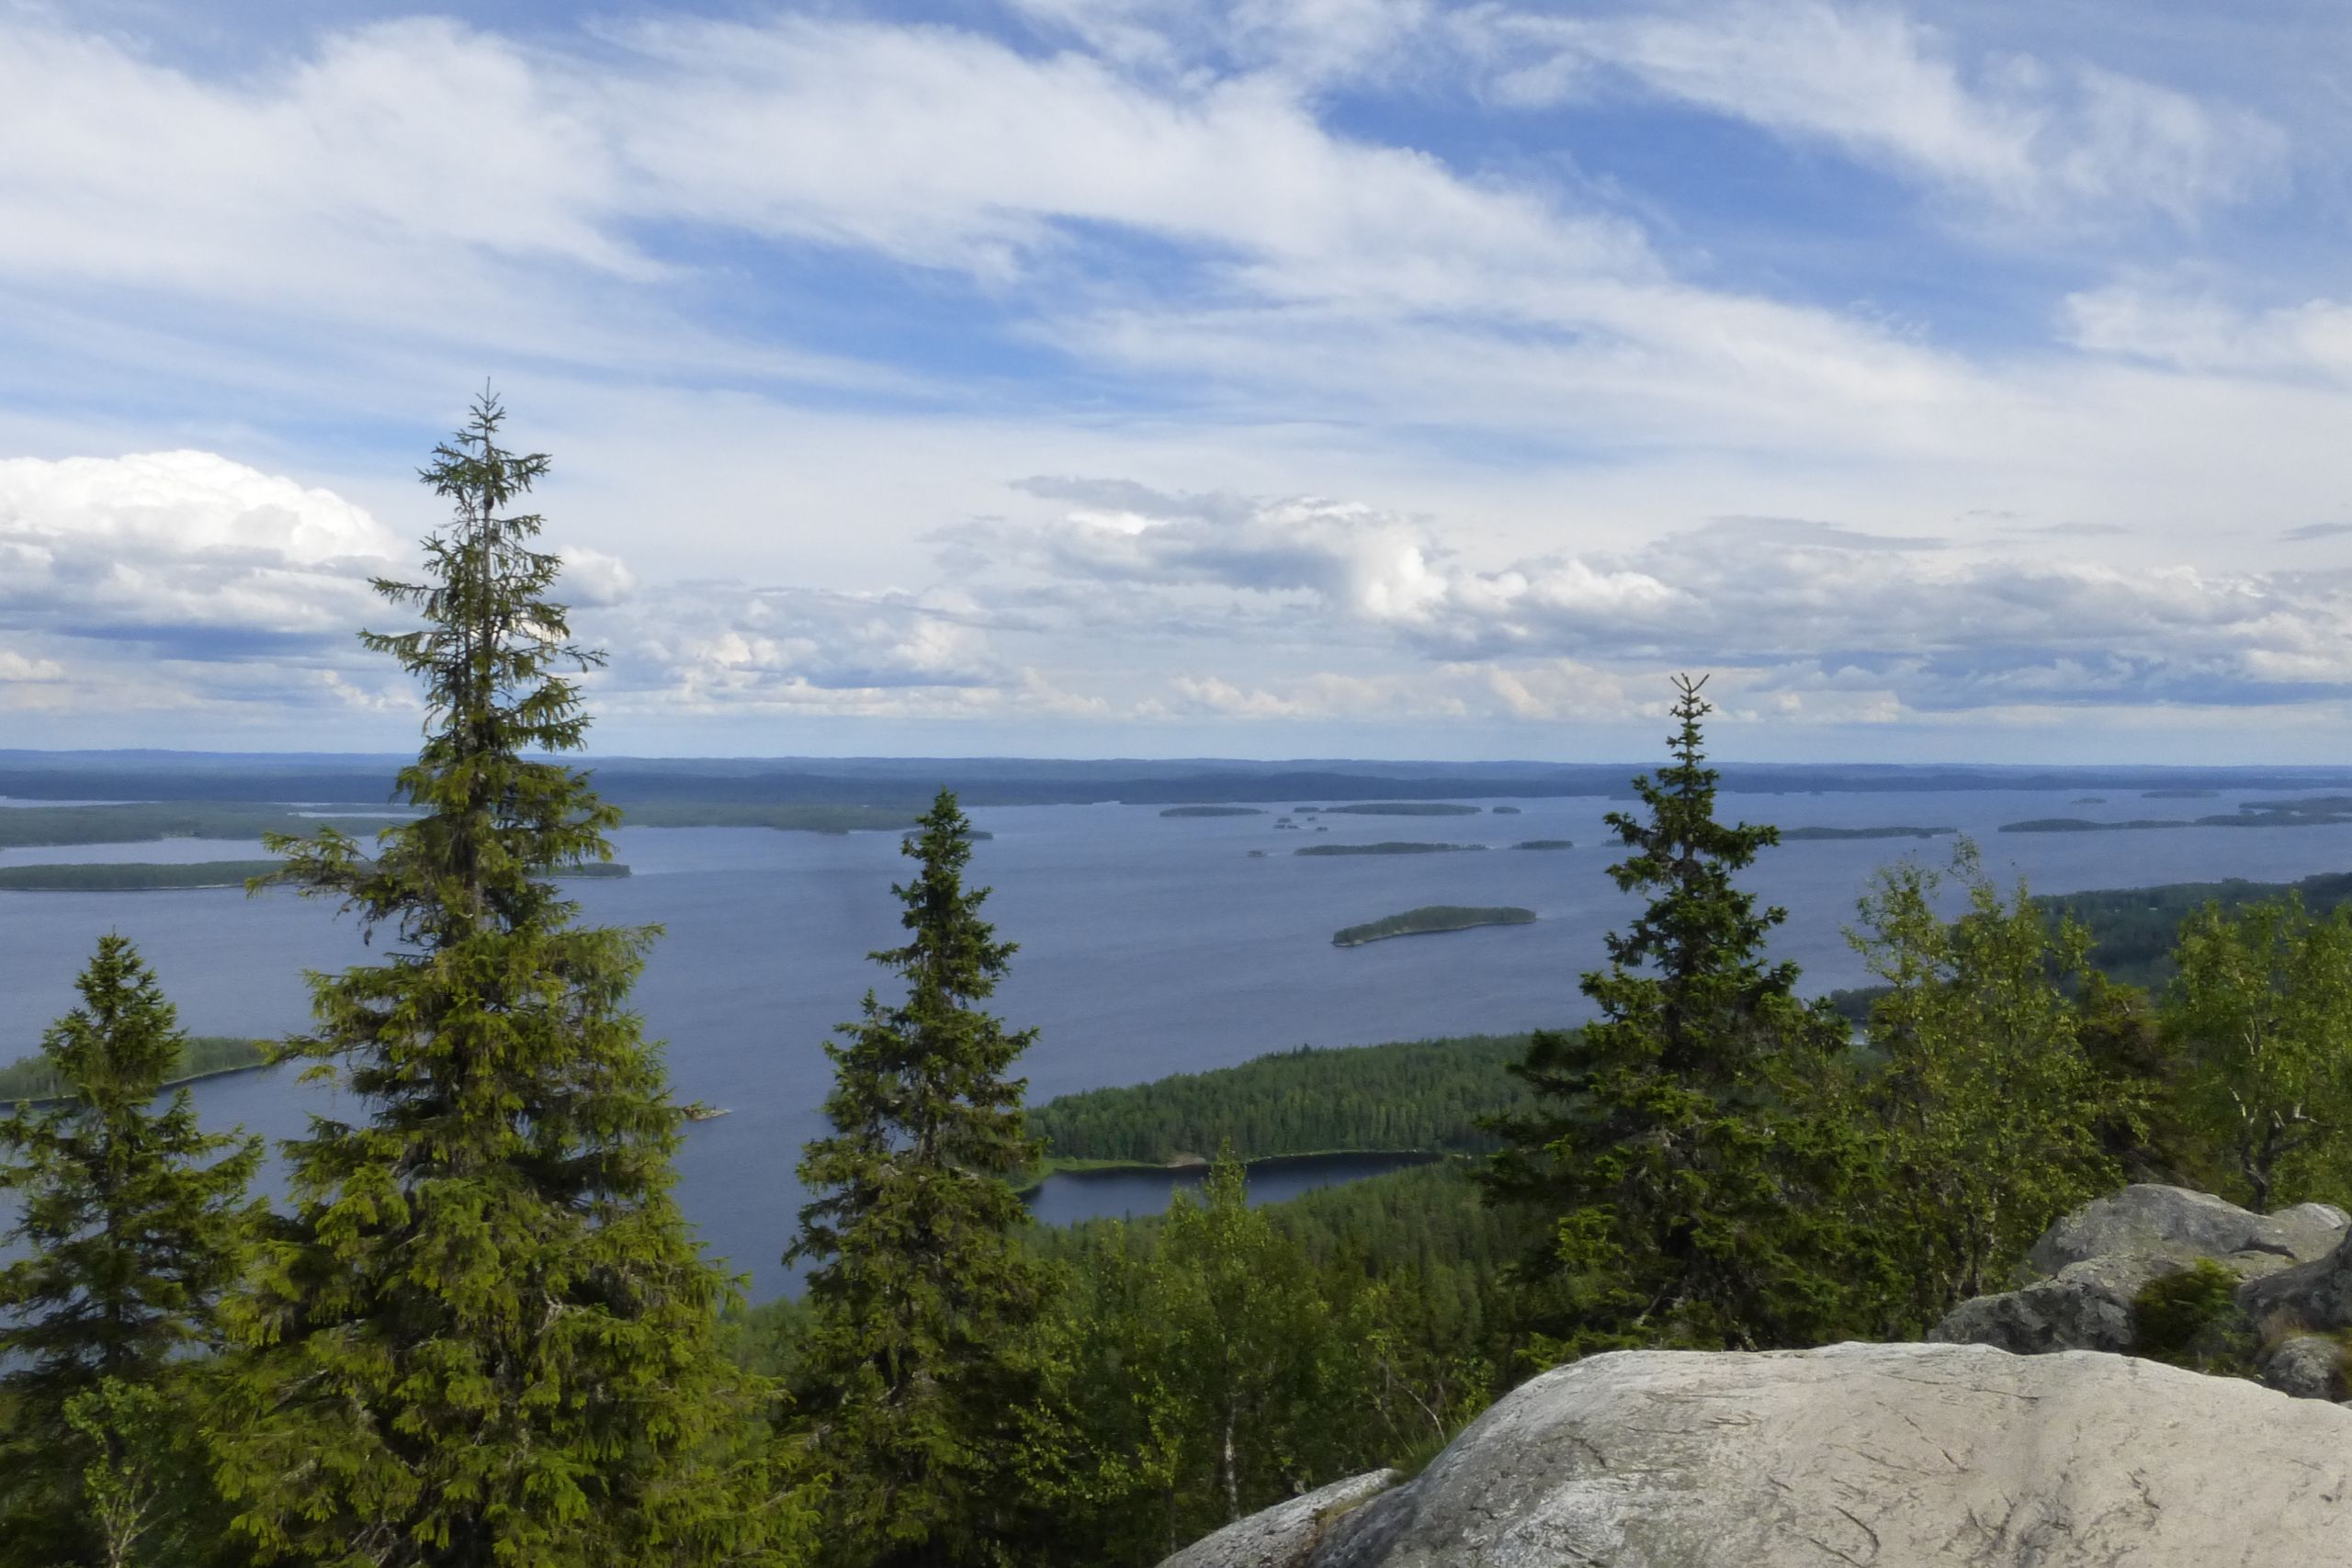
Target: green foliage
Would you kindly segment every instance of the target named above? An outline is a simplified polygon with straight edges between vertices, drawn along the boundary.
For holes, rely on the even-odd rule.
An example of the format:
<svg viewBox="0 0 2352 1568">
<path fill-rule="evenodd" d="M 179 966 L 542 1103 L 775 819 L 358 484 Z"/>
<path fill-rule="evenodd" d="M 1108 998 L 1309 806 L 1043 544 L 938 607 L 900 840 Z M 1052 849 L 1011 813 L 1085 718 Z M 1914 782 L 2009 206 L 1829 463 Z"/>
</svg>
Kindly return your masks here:
<svg viewBox="0 0 2352 1568">
<path fill-rule="evenodd" d="M 808 1145 L 798 1174 L 812 1193 L 786 1260 L 812 1259 L 807 1288 L 811 1311 L 794 1385 L 808 1449 L 832 1479 L 823 1515 L 827 1560 L 846 1565 L 1006 1562 L 1027 1526 L 1012 1466 L 1015 1411 L 1032 1402 L 1037 1381 L 1026 1340 L 1046 1303 L 1047 1278 L 1017 1239 L 1028 1218 L 1009 1179 L 1040 1156 L 1021 1115 L 1022 1081 L 1005 1076 L 1034 1033 L 1010 1032 L 978 1005 L 991 995 L 1013 951 L 978 914 L 988 890 L 964 888 L 971 827 L 944 789 L 903 848 L 918 871 L 897 893 L 908 944 L 871 955 L 905 983 L 904 999 L 888 1006 L 868 991 L 861 1018 L 826 1046 L 837 1074 L 824 1110 L 833 1133 Z"/>
<path fill-rule="evenodd" d="M 259 1158 L 259 1141 L 202 1134 L 185 1089 L 159 1112 L 151 1106 L 186 1044 L 158 983 L 125 938 L 107 934 L 77 982 L 83 1003 L 48 1031 L 43 1057 L 73 1097 L 47 1109 L 22 1107 L 0 1121 L 0 1183 L 18 1202 L 17 1222 L 1 1241 L 18 1255 L 0 1274 L 0 1390 L 7 1415 L 0 1428 L 0 1536 L 24 1562 L 90 1561 L 101 1549 L 90 1516 L 70 1503 L 80 1488 L 74 1401 L 111 1382 L 138 1388 L 160 1381 L 175 1356 L 216 1343 L 215 1303 L 239 1266 L 244 1191 Z"/>
<path fill-rule="evenodd" d="M 1962 1299 L 2007 1287 L 2009 1274 L 2033 1240 L 2064 1212 L 2120 1183 L 2120 1174 L 2099 1137 L 2108 1118 L 2134 1110 L 2130 1086 L 2101 1077 L 2084 1048 L 2078 1013 L 2063 985 L 2083 970 L 2086 933 L 2069 921 L 2053 931 L 2020 886 L 2007 902 L 1980 869 L 1973 845 L 1962 840 L 1948 874 L 1906 861 L 1883 870 L 1860 907 L 1866 929 L 1851 939 L 1887 989 L 1871 1009 L 1868 1045 L 1883 1064 L 1861 1099 L 1882 1140 L 1883 1174 L 1868 1232 L 1881 1256 L 1894 1258 L 1901 1296 L 1891 1305 L 1897 1332 L 1918 1332 Z M 1948 879 L 1965 888 L 1968 912 L 1948 922 L 1937 906 Z"/>
<path fill-rule="evenodd" d="M 189 1080 L 267 1065 L 270 1051 L 267 1043 L 233 1036 L 182 1036 L 176 1060 L 160 1085 L 166 1089 Z M 33 1055 L 0 1067 L 0 1103 L 59 1099 L 72 1093 L 71 1086 L 55 1062 L 46 1055 Z"/>
<path fill-rule="evenodd" d="M 2237 1276 L 2212 1259 L 2199 1259 L 2188 1269 L 2153 1280 L 2136 1294 L 2133 1304 L 2134 1354 L 2209 1374 L 2253 1376 L 2258 1338 L 2255 1326 L 2236 1302 Z"/>
<path fill-rule="evenodd" d="M 570 643 L 564 608 L 548 599 L 560 563 L 530 547 L 540 521 L 505 509 L 546 472 L 548 459 L 499 447 L 500 407 L 487 396 L 423 477 L 457 512 L 453 528 L 426 541 L 427 583 L 378 582 L 387 599 L 422 614 L 418 630 L 362 637 L 421 681 L 429 704 L 424 744 L 397 788 L 423 815 L 379 833 L 372 857 L 339 829 L 270 845 L 289 859 L 282 879 L 337 900 L 389 948 L 381 963 L 312 976 L 316 1032 L 290 1047 L 323 1076 L 337 1063 L 366 1122 L 320 1118 L 286 1149 L 292 1211 L 272 1233 L 234 1314 L 244 1355 L 220 1402 L 220 1476 L 257 1556 L 317 1562 L 549 1568 L 594 1562 L 685 1564 L 794 1555 L 804 1496 L 770 1472 L 758 1430 L 763 1391 L 718 1354 L 714 1329 L 727 1285 L 703 1260 L 670 1194 L 680 1114 L 627 997 L 654 931 L 578 927 L 550 881 L 561 869 L 610 858 L 605 834 L 617 818 L 578 773 L 536 754 L 578 750 L 587 724 L 576 686 L 555 671 L 597 661 Z"/>
<path fill-rule="evenodd" d="M 2209 904 L 2184 923 L 2165 1018 L 2188 1056 L 2187 1100 L 2198 1126 L 2225 1156 L 2231 1186 L 2258 1211 L 2310 1198 L 2339 1199 L 2352 1172 L 2352 908 L 2316 919 L 2292 895 L 2283 899 L 2242 905 L 2233 913 Z"/>
<path fill-rule="evenodd" d="M 1339 930 L 1332 938 L 1334 946 L 1348 947 L 1395 937 L 1460 931 L 1491 925 L 1513 925 L 1533 923 L 1537 918 L 1532 910 L 1512 907 L 1469 907 L 1435 904 Z"/>
<path fill-rule="evenodd" d="M 104 863 L 0 866 L 0 891 L 141 891 L 242 887 L 252 878 L 274 873 L 278 863 L 273 861 L 230 861 L 180 863 Z"/>
<path fill-rule="evenodd" d="M 81 845 L 180 839 L 263 840 L 272 834 L 304 833 L 315 827 L 317 822 L 283 807 L 200 802 L 145 802 L 115 805 L 11 807 L 0 815 L 0 848 Z M 380 818 L 351 819 L 345 824 L 353 831 L 372 831 L 394 819 L 389 811 Z"/>
<path fill-rule="evenodd" d="M 1807 1343 L 1827 1329 L 1841 1289 L 1790 1155 L 1804 1146 L 1781 1101 L 1781 1082 L 1804 1079 L 1842 1053 L 1847 1031 L 1835 1017 L 1795 999 L 1796 967 L 1764 961 L 1764 939 L 1786 913 L 1759 908 L 1731 879 L 1776 839 L 1770 827 L 1722 826 L 1713 817 L 1718 773 L 1703 765 L 1702 682 L 1678 677 L 1672 767 L 1633 782 L 1646 818 L 1613 812 L 1606 819 L 1628 852 L 1610 872 L 1621 890 L 1651 895 L 1630 931 L 1606 938 L 1611 967 L 1582 981 L 1601 1017 L 1575 1035 L 1539 1032 L 1515 1071 L 1538 1098 L 1534 1109 L 1497 1119 L 1507 1144 L 1484 1178 L 1496 1201 L 1530 1205 L 1554 1221 L 1554 1232 L 1521 1269 L 1536 1308 L 1537 1355 L 1555 1359 L 1596 1349 L 1645 1344 L 1720 1348 Z"/>
<path fill-rule="evenodd" d="M 1297 1048 L 1230 1067 L 1058 1097 L 1030 1111 L 1029 1123 L 1054 1156 L 1162 1164 L 1200 1156 L 1229 1144 L 1242 1159 L 1340 1151 L 1433 1150 L 1478 1154 L 1498 1145 L 1484 1120 L 1521 1101 L 1524 1093 L 1503 1069 L 1525 1050 L 1526 1036 L 1463 1037 L 1339 1049 Z"/>
<path fill-rule="evenodd" d="M 80 1466 L 72 1505 L 90 1543 L 85 1560 L 96 1568 L 225 1568 L 248 1561 L 231 1541 L 227 1510 L 212 1487 L 195 1371 L 178 1368 L 142 1382 L 107 1378 L 68 1401 L 63 1413 L 71 1436 L 59 1456 L 65 1464 Z"/>
<path fill-rule="evenodd" d="M 1024 1451 L 1032 1488 L 1055 1509 L 1061 1562 L 1149 1565 L 1180 1545 L 1243 1514 L 1425 1448 L 1483 1407 L 1493 1392 L 1493 1360 L 1429 1332 L 1430 1275 L 1408 1252 L 1371 1253 L 1354 1224 L 1371 1211 L 1354 1203 L 1306 1214 L 1309 1199 L 1251 1211 L 1238 1162 L 1219 1161 L 1200 1200 L 1182 1193 L 1160 1220 L 1081 1225 L 1054 1242 L 1072 1285 L 1045 1334 L 1047 1390 L 1027 1413 Z M 1475 1190 L 1455 1172 L 1433 1168 L 1312 1195 L 1321 1199 L 1387 1185 L 1386 1204 L 1419 1208 L 1445 1238 L 1482 1230 Z"/>
</svg>

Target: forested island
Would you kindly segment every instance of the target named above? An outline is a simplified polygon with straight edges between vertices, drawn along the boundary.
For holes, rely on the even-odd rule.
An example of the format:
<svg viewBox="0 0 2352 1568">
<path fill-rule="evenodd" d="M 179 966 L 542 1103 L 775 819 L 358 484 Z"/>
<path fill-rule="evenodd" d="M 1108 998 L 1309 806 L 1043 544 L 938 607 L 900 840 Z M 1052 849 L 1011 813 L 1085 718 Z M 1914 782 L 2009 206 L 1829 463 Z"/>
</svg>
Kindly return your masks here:
<svg viewBox="0 0 2352 1568">
<path fill-rule="evenodd" d="M 1780 829 L 1780 838 L 1782 842 L 1857 840 L 1904 839 L 1927 840 L 1957 833 L 1957 829 L 1946 827 L 1887 826 L 1855 828 L 1808 826 Z"/>
<path fill-rule="evenodd" d="M 1385 840 L 1372 843 L 1312 845 L 1297 849 L 1292 853 L 1302 856 L 1397 855 L 1477 851 L 1486 849 L 1485 845 L 1442 842 Z"/>
<path fill-rule="evenodd" d="M 169 1087 L 200 1078 L 243 1071 L 267 1065 L 266 1043 L 243 1037 L 200 1036 L 185 1039 L 175 1062 L 159 1087 Z M 49 1101 L 65 1094 L 68 1088 L 55 1062 L 44 1055 L 34 1055 L 0 1066 L 0 1107 L 25 1101 Z"/>
<path fill-rule="evenodd" d="M 271 833 L 308 835 L 329 824 L 362 838 L 406 818 L 375 808 L 372 816 L 363 807 L 306 815 L 284 807 L 206 802 L 147 803 L 107 805 L 22 807 L 0 809 L 0 848 L 41 847 L 136 842 L 177 839 L 257 840 Z"/>
<path fill-rule="evenodd" d="M 0 892 L 133 892 L 242 888 L 253 878 L 271 874 L 282 869 L 283 861 L 274 859 L 194 863 L 80 863 L 0 867 Z M 558 878 L 615 878 L 632 874 L 626 863 L 593 862 L 551 872 Z"/>
<path fill-rule="evenodd" d="M 1302 811 L 1329 815 L 1433 817 L 1476 815 L 1482 810 L 1479 807 L 1450 802 L 1368 802 L 1314 807 L 1301 807 Z"/>
<path fill-rule="evenodd" d="M 1542 852 L 1569 850 L 1575 847 L 1574 841 L 1566 839 L 1536 839 L 1515 842 L 1511 847 L 1515 850 Z"/>
<path fill-rule="evenodd" d="M 1266 815 L 1266 811 L 1263 807 L 1226 805 L 1188 805 L 1170 807 L 1160 810 L 1159 816 L 1165 818 L 1242 817 Z"/>
<path fill-rule="evenodd" d="M 1515 907 L 1472 907 L 1432 905 L 1339 930 L 1331 938 L 1333 946 L 1351 947 L 1397 937 L 1463 931 L 1485 926 L 1531 924 L 1538 919 L 1532 910 Z"/>
</svg>

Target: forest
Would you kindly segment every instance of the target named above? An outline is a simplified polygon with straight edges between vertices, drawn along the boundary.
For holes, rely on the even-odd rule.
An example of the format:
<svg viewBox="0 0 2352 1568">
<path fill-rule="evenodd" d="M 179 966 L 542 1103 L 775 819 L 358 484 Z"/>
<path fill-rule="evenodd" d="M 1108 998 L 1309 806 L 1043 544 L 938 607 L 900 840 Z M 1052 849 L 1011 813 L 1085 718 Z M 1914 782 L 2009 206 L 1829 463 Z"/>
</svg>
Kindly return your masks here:
<svg viewBox="0 0 2352 1568">
<path fill-rule="evenodd" d="M 2042 900 L 1987 875 L 1970 843 L 1883 867 L 1860 907 L 1852 941 L 1877 985 L 1852 1021 L 1770 953 L 1783 915 L 1739 886 L 1777 829 L 1720 819 L 1703 676 L 1677 678 L 1664 763 L 1630 780 L 1607 874 L 1638 907 L 1578 980 L 1590 1017 L 1577 1028 L 1271 1056 L 1238 1067 L 1026 1106 L 1020 1064 L 1034 1033 L 991 1009 L 1018 953 L 969 876 L 976 832 L 949 788 L 901 823 L 900 943 L 839 982 L 854 1017 L 827 1046 L 832 1086 L 798 1170 L 808 1201 L 774 1224 L 799 1295 L 750 1308 L 705 1257 L 671 1192 L 684 1116 L 629 999 L 654 931 L 582 924 L 562 877 L 611 861 L 622 809 L 574 766 L 590 724 L 556 557 L 522 505 L 549 460 L 503 445 L 503 411 L 487 396 L 423 474 L 453 519 L 424 544 L 424 581 L 378 585 L 413 629 L 360 636 L 418 684 L 429 722 L 383 822 L 281 820 L 255 883 L 321 899 L 372 937 L 364 963 L 311 977 L 312 1027 L 270 1053 L 349 1091 L 278 1150 L 282 1190 L 257 1196 L 258 1140 L 203 1130 L 176 1078 L 205 1057 L 130 941 L 104 936 L 17 1092 L 50 1091 L 0 1117 L 0 1177 L 13 1216 L 0 1277 L 0 1564 L 884 1568 L 1149 1563 L 1231 1518 L 1373 1465 L 1419 1466 L 1498 1395 L 1543 1369 L 1616 1348 L 1754 1350 L 1920 1336 L 1956 1303 L 2007 1283 L 2052 1219 L 2130 1179 L 2179 1181 L 2263 1209 L 2352 1191 L 2352 906 L 2338 877 L 2274 890 L 2233 884 Z M 1029 1221 L 1018 1188 L 1047 1157 L 1212 1162 L 1206 1185 L 1154 1220 L 1045 1230 Z M 1349 1147 L 1427 1150 L 1432 1162 L 1260 1210 L 1247 1204 L 1245 1159 Z"/>
</svg>

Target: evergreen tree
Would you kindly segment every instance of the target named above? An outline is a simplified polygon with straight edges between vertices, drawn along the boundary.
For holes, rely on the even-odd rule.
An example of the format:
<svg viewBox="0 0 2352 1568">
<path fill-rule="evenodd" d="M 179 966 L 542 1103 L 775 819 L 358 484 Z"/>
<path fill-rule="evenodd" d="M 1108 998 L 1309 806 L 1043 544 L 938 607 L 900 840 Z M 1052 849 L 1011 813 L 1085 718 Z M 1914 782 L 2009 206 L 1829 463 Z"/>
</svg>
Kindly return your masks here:
<svg viewBox="0 0 2352 1568">
<path fill-rule="evenodd" d="M 831 1479 L 823 1528 L 829 1560 L 845 1564 L 993 1563 L 1017 1555 L 1023 1527 L 1021 1489 L 1013 1483 L 1018 1410 L 1033 1397 L 1037 1378 L 1028 1342 L 1045 1304 L 1047 1277 L 1019 1244 L 1028 1216 L 1009 1179 L 1035 1164 L 1042 1151 L 1023 1127 L 1023 1081 L 1005 1075 L 1035 1032 L 1012 1032 L 982 1009 L 1014 952 L 978 914 L 988 890 L 964 888 L 971 826 L 944 789 L 902 847 L 919 867 L 898 895 L 908 944 L 870 955 L 904 981 L 904 999 L 887 1006 L 869 990 L 860 1018 L 826 1047 L 837 1077 L 824 1108 L 833 1134 L 808 1144 L 798 1175 L 812 1194 L 786 1261 L 813 1260 L 806 1292 L 812 1311 L 795 1388 L 809 1450 Z"/>
<path fill-rule="evenodd" d="M 570 642 L 564 607 L 548 600 L 560 561 L 531 547 L 541 520 L 506 511 L 548 468 L 498 445 L 503 411 L 487 394 L 422 477 L 457 513 L 453 527 L 425 541 L 428 583 L 378 582 L 387 599 L 422 613 L 418 630 L 362 637 L 420 681 L 428 698 L 425 743 L 396 790 L 423 815 L 380 834 L 372 858 L 341 832 L 272 843 L 290 857 L 284 879 L 339 901 L 390 948 L 381 963 L 311 976 L 317 1029 L 293 1049 L 343 1079 L 367 1122 L 319 1118 L 286 1149 L 294 1213 L 266 1247 L 237 1323 L 249 1353 L 220 1418 L 220 1475 L 259 1553 L 327 1562 L 526 1568 L 758 1560 L 791 1533 L 797 1495 L 770 1486 L 755 1453 L 737 1453 L 757 1392 L 716 1352 L 716 1315 L 729 1288 L 701 1258 L 670 1193 L 681 1116 L 627 997 L 654 931 L 582 927 L 549 879 L 563 868 L 610 857 L 605 834 L 618 819 L 581 774 L 538 754 L 578 750 L 587 724 L 576 685 L 557 671 L 599 661 Z"/>
<path fill-rule="evenodd" d="M 20 1211 L 4 1242 L 23 1255 L 0 1272 L 0 1562 L 96 1562 L 107 1544 L 79 1504 L 87 1445 L 71 1414 L 75 1401 L 107 1385 L 136 1392 L 121 1396 L 156 1404 L 167 1397 L 156 1389 L 176 1353 L 215 1344 L 214 1303 L 237 1269 L 245 1190 L 259 1158 L 259 1141 L 202 1134 L 185 1088 L 159 1112 L 153 1106 L 185 1043 L 174 1009 L 127 939 L 107 934 L 76 984 L 84 1002 L 46 1032 L 41 1048 L 68 1097 L 47 1108 L 20 1105 L 0 1123 L 0 1186 L 15 1193 Z M 182 1494 L 174 1506 L 191 1512 L 202 1505 Z"/>
<path fill-rule="evenodd" d="M 1606 819 L 1628 852 L 1610 872 L 1621 891 L 1648 893 L 1651 902 L 1627 931 L 1606 937 L 1610 968 L 1584 976 L 1582 988 L 1601 1016 L 1576 1032 L 1539 1032 L 1513 1070 L 1535 1094 L 1532 1109 L 1496 1119 L 1507 1145 L 1484 1175 L 1490 1199 L 1537 1205 L 1557 1221 L 1544 1246 L 1518 1270 L 1528 1292 L 1533 1354 L 1544 1359 L 1636 1344 L 1746 1348 L 1811 1341 L 1836 1318 L 1843 1288 L 1826 1266 L 1797 1168 L 1804 1140 L 1784 1104 L 1784 1087 L 1804 1081 L 1841 1051 L 1848 1030 L 1825 1005 L 1809 1007 L 1795 998 L 1796 966 L 1765 961 L 1764 941 L 1786 912 L 1758 907 L 1731 878 L 1778 839 L 1776 829 L 1714 820 L 1717 773 L 1703 763 L 1702 679 L 1677 677 L 1671 767 L 1633 782 L 1647 817 L 1611 813 Z"/>
</svg>

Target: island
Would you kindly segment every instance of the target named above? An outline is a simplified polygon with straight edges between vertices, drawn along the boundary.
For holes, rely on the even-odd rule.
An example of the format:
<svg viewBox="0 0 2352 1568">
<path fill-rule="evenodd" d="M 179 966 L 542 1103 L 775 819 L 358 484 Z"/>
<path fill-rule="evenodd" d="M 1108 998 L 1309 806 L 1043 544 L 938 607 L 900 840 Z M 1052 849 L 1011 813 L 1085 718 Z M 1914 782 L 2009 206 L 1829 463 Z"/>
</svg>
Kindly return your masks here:
<svg viewBox="0 0 2352 1568">
<path fill-rule="evenodd" d="M 1347 948 L 1396 937 L 1462 931 L 1484 926 L 1532 924 L 1538 917 L 1532 910 L 1515 907 L 1468 907 L 1440 905 L 1424 907 L 1340 930 L 1331 937 L 1333 946 Z"/>
<path fill-rule="evenodd" d="M 1261 807 L 1225 805 L 1189 805 L 1173 807 L 1160 810 L 1158 815 L 1162 818 L 1225 818 L 1265 815 L 1266 811 Z"/>
<path fill-rule="evenodd" d="M 1396 855 L 1476 851 L 1485 850 L 1485 845 L 1417 841 L 1381 841 L 1365 844 L 1341 844 L 1306 846 L 1292 852 L 1295 856 Z"/>
<path fill-rule="evenodd" d="M 282 861 L 271 859 L 172 863 L 85 863 L 0 866 L 0 892 L 139 892 L 243 888 L 254 877 L 269 875 L 282 869 Z M 555 872 L 558 878 L 606 878 L 629 876 L 631 869 L 624 863 L 592 862 Z"/>
<path fill-rule="evenodd" d="M 1514 850 L 1530 851 L 1561 851 L 1574 848 L 1573 840 L 1566 839 L 1535 839 L 1517 842 L 1511 846 Z"/>
<path fill-rule="evenodd" d="M 242 1037 L 198 1036 L 184 1039 L 177 1062 L 163 1085 L 167 1088 L 198 1079 L 252 1070 L 270 1064 L 268 1043 Z M 55 1065 L 47 1055 L 36 1054 L 0 1067 L 0 1106 L 24 1101 L 43 1102 L 63 1098 L 63 1085 Z"/>
<path fill-rule="evenodd" d="M 1780 834 L 1781 841 L 1832 841 L 1851 840 L 1929 839 L 1956 833 L 1957 829 L 1950 827 L 1926 827 L 1897 825 L 1862 828 L 1812 826 L 1782 829 Z"/>
<path fill-rule="evenodd" d="M 1501 805 L 1490 808 L 1491 814 L 1499 815 L 1515 815 L 1521 814 L 1521 808 L 1516 806 Z"/>
<path fill-rule="evenodd" d="M 2211 788 L 2180 787 L 2170 787 L 2141 791 L 2142 798 L 2155 799 L 2205 799 L 2217 797 L 2220 792 Z"/>
<path fill-rule="evenodd" d="M 2087 795 L 2075 799 L 2071 804 L 2078 806 L 2094 805 L 2104 805 L 2109 803 L 2107 797 L 2095 795 Z"/>
<path fill-rule="evenodd" d="M 1996 830 L 2006 833 L 2054 833 L 2178 829 L 2195 825 L 2184 819 L 2138 819 L 2112 822 L 2102 822 L 2069 818 L 2033 818 L 2003 825 Z M 2222 825 L 2260 825 L 2253 823 L 2240 824 L 2234 819 L 2223 819 Z"/>
<path fill-rule="evenodd" d="M 1370 802 L 1345 804 L 1301 810 L 1318 810 L 1325 815 L 1335 814 L 1374 816 L 1461 816 L 1479 814 L 1482 808 L 1476 806 L 1447 802 Z"/>
</svg>

